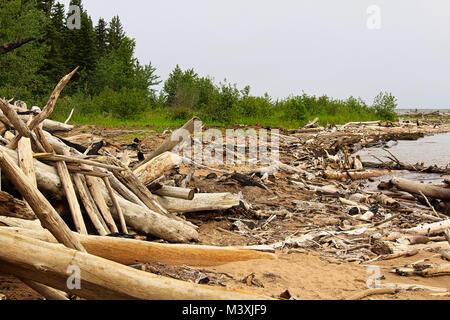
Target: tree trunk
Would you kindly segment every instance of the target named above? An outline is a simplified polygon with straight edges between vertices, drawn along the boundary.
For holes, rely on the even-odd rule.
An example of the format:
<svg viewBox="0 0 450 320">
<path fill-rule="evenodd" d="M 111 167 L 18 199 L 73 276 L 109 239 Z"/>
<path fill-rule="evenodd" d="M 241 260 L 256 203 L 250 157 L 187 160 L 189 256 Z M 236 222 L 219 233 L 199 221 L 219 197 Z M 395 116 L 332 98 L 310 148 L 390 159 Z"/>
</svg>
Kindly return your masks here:
<svg viewBox="0 0 450 320">
<path fill-rule="evenodd" d="M 0 242 L 2 246 L 0 253 L 0 271 L 28 280 L 32 280 L 86 299 L 105 299 L 109 300 L 132 299 L 157 300 L 233 300 L 264 299 L 268 297 L 240 291 L 236 291 L 225 288 L 205 286 L 167 278 L 131 268 L 102 258 L 85 253 L 72 250 L 59 245 L 51 244 L 30 238 L 12 234 L 5 231 L 0 231 Z M 81 283 L 79 289 L 69 289 L 67 285 L 69 279 L 68 269 L 71 265 L 80 269 Z"/>
<path fill-rule="evenodd" d="M 162 154 L 136 169 L 133 173 L 143 184 L 147 186 L 151 184 L 154 180 L 158 178 L 166 172 L 171 169 L 178 166 L 182 163 L 182 158 L 176 154 L 169 152 L 167 152 Z"/>
<path fill-rule="evenodd" d="M 176 265 L 181 266 L 186 265 L 198 267 L 215 266 L 221 265 L 233 262 L 263 259 L 276 259 L 276 255 L 269 253 L 256 251 L 249 247 L 222 247 L 208 246 L 177 244 L 168 244 L 135 240 L 109 237 L 74 234 L 90 254 L 123 264 L 130 265 L 141 263 L 161 263 L 169 265 Z M 0 227 L 0 231 L 6 231 L 38 240 L 53 243 L 57 242 L 55 238 L 46 230 L 37 228 L 33 230 L 29 229 L 5 227 Z"/>
<path fill-rule="evenodd" d="M 160 203 L 170 212 L 178 212 L 182 213 L 197 212 L 205 211 L 226 210 L 240 205 L 240 197 L 238 194 L 224 193 L 207 193 L 203 194 L 195 194 L 193 200 L 185 200 L 173 198 L 164 197 L 160 197 Z"/>
<path fill-rule="evenodd" d="M 450 201 L 450 189 L 424 184 L 404 179 L 400 178 L 393 178 L 391 181 L 398 189 L 414 194 L 420 195 L 422 192 L 425 196 L 436 199 L 440 199 L 444 201 Z"/>
</svg>

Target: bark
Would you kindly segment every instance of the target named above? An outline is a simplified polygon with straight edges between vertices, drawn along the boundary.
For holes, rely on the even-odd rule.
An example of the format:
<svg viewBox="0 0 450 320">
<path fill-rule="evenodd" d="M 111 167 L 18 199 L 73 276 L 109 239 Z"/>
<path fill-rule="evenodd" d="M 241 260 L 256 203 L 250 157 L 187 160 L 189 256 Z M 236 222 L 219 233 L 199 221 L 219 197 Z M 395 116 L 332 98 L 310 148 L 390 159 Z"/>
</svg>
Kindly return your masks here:
<svg viewBox="0 0 450 320">
<path fill-rule="evenodd" d="M 0 55 L 6 54 L 7 53 L 19 48 L 24 45 L 37 39 L 33 38 L 26 38 L 28 39 L 23 39 L 19 41 L 12 43 L 8 43 L 1 46 L 0 47 Z"/>
</svg>

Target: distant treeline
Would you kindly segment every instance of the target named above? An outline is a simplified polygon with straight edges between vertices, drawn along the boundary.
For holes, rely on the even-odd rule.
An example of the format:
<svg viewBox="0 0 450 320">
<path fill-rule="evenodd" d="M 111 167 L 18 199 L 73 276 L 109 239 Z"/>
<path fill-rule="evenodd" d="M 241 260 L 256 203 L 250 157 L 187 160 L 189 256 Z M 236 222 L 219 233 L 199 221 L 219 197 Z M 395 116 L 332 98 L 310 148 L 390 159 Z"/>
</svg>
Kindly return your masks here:
<svg viewBox="0 0 450 320">
<path fill-rule="evenodd" d="M 227 82 L 215 83 L 212 78 L 199 76 L 193 69 L 183 70 L 177 65 L 159 91 L 154 88 L 162 82 L 151 64 L 142 64 L 134 57 L 136 41 L 127 36 L 118 15 L 110 21 L 100 20 L 94 24 L 91 18 L 83 7 L 81 0 L 72 0 L 70 4 L 79 6 L 81 10 L 81 28 L 70 30 L 67 26 L 68 15 L 64 5 L 53 0 L 0 0 L 0 45 L 30 37 L 39 39 L 0 57 L 0 96 L 23 100 L 29 104 L 43 106 L 49 94 L 60 78 L 80 65 L 79 70 L 65 90 L 56 107 L 54 117 L 62 118 L 75 108 L 74 121 L 88 122 L 98 119 L 110 119 L 111 123 L 131 119 L 138 123 L 151 118 L 144 116 L 149 113 L 158 114 L 160 121 L 175 122 L 197 115 L 206 121 L 223 124 L 259 122 L 264 125 L 278 125 L 297 126 L 318 115 L 322 122 L 333 123 L 381 119 L 390 120 L 395 119 L 396 98 L 389 93 L 380 93 L 370 106 L 358 98 L 351 97 L 346 100 L 333 99 L 326 96 L 317 97 L 304 94 L 276 100 L 266 94 L 260 97 L 251 95 L 249 86 L 241 89 Z"/>
</svg>

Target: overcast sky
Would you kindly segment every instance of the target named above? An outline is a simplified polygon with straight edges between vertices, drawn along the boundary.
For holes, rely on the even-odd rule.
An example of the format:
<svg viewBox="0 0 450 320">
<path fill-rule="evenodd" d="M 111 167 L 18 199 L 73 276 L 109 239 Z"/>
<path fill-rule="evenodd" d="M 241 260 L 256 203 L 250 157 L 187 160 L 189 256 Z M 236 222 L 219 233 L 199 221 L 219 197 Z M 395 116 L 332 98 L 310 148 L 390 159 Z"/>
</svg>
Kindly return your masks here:
<svg viewBox="0 0 450 320">
<path fill-rule="evenodd" d="M 335 98 L 360 97 L 369 102 L 382 90 L 391 92 L 398 97 L 400 107 L 450 107 L 450 0 L 388 0 L 384 1 L 350 0 L 183 0 L 146 1 L 140 0 L 83 0 L 84 5 L 95 22 L 101 17 L 109 19 L 118 13 L 128 35 L 137 41 L 136 55 L 142 63 L 151 62 L 157 69 L 158 75 L 165 79 L 177 63 L 183 68 L 193 68 L 201 75 L 213 77 L 218 82 L 225 79 L 242 87 L 250 85 L 254 95 L 261 95 L 267 92 L 274 97 L 285 97 L 291 94 L 326 94 Z M 368 19 L 376 25 L 376 13 L 366 12 L 372 4 L 381 8 L 381 29 L 369 29 L 367 25 Z"/>
</svg>

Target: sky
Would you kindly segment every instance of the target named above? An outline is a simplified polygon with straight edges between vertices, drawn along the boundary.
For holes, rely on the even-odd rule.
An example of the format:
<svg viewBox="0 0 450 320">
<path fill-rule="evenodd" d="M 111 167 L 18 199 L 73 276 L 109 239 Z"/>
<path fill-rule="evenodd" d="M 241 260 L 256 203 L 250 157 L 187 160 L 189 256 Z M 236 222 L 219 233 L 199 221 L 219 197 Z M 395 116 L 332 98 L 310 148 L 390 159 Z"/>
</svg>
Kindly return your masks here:
<svg viewBox="0 0 450 320">
<path fill-rule="evenodd" d="M 253 95 L 262 95 L 267 92 L 275 99 L 304 93 L 318 95 L 324 94 L 336 98 L 360 97 L 370 104 L 380 91 L 390 92 L 398 98 L 399 106 L 411 108 L 450 108 L 450 1 L 446 0 L 339 0 L 188 0 L 127 0 L 84 0 L 83 4 L 95 22 L 101 17 L 108 20 L 118 13 L 128 35 L 137 40 L 136 55 L 142 63 L 152 63 L 161 79 L 165 80 L 178 63 L 182 69 L 193 68 L 200 76 L 212 76 L 217 83 L 225 79 L 241 88 L 249 84 Z"/>
</svg>

